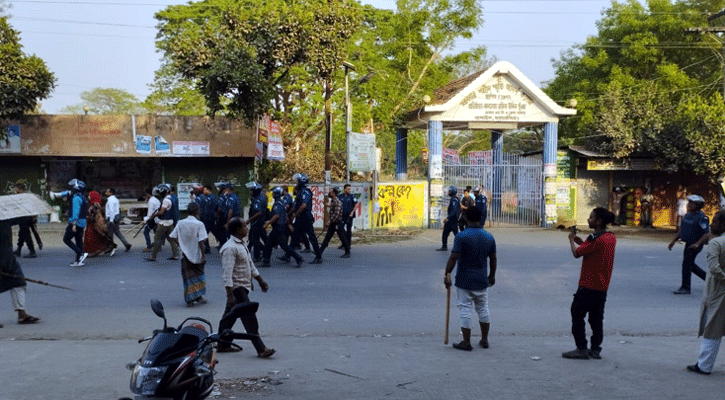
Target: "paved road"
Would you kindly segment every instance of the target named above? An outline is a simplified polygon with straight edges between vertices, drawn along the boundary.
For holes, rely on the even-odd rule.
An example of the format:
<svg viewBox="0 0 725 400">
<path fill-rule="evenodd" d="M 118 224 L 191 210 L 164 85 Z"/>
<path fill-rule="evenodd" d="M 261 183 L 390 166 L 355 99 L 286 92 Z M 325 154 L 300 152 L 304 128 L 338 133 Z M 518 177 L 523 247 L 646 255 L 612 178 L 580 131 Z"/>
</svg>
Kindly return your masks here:
<svg viewBox="0 0 725 400">
<path fill-rule="evenodd" d="M 269 293 L 253 292 L 250 298 L 261 302 L 259 314 L 261 332 L 269 346 L 279 351 L 272 360 L 258 360 L 251 351 L 220 355 L 219 379 L 268 376 L 280 384 L 246 396 L 291 399 L 465 398 L 480 397 L 513 399 L 542 398 L 686 398 L 720 399 L 725 358 L 716 364 L 716 373 L 707 378 L 684 372 L 684 366 L 694 361 L 700 344 L 695 335 L 702 281 L 694 277 L 692 296 L 674 296 L 670 292 L 678 287 L 682 246 L 668 253 L 666 235 L 627 233 L 620 236 L 606 310 L 604 360 L 576 361 L 561 359 L 561 352 L 574 349 L 568 309 L 577 284 L 580 261 L 571 257 L 565 232 L 523 228 L 491 228 L 498 244 L 499 274 L 489 296 L 492 318 L 491 349 L 462 353 L 442 344 L 445 296 L 442 280 L 446 254 L 433 250 L 439 246 L 439 231 L 428 231 L 411 241 L 353 247 L 353 259 L 340 260 L 341 250 L 329 249 L 322 265 L 296 269 L 282 263 L 260 271 L 271 286 Z M 69 268 L 73 256 L 46 232 L 48 247 L 37 260 L 21 260 L 27 276 L 79 289 L 72 292 L 34 285 L 28 289 L 28 311 L 43 318 L 41 324 L 26 326 L 15 325 L 7 294 L 0 321 L 6 327 L 0 330 L 0 359 L 5 377 L 0 399 L 87 399 L 116 398 L 128 394 L 128 372 L 122 366 L 138 357 L 144 347 L 133 341 L 161 325 L 148 306 L 150 297 L 162 300 L 171 324 L 193 314 L 218 322 L 224 303 L 218 256 L 211 255 L 207 269 L 209 304 L 189 310 L 184 306 L 178 262 L 143 262 L 137 237 L 133 251 L 88 261 L 85 268 Z M 451 310 L 451 341 L 460 340 L 455 309 Z"/>
</svg>

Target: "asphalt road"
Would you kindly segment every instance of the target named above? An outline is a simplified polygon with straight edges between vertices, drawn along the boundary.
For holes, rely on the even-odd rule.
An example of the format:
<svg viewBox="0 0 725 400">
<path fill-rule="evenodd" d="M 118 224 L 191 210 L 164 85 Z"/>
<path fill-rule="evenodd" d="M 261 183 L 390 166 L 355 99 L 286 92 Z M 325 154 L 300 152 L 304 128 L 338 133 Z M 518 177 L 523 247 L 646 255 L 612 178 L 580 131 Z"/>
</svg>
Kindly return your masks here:
<svg viewBox="0 0 725 400">
<path fill-rule="evenodd" d="M 221 355 L 217 378 L 228 379 L 268 376 L 277 383 L 243 396 L 291 399 L 463 398 L 478 397 L 515 399 L 540 398 L 721 398 L 722 379 L 725 374 L 724 360 L 718 360 L 713 376 L 703 377 L 684 372 L 685 365 L 694 361 L 700 345 L 695 332 L 703 282 L 693 276 L 693 296 L 675 296 L 671 292 L 679 287 L 682 244 L 667 252 L 667 235 L 631 232 L 620 235 L 606 309 L 603 360 L 575 361 L 562 359 L 560 353 L 575 348 L 570 333 L 569 305 L 577 286 L 580 261 L 571 256 L 565 232 L 523 228 L 491 228 L 498 245 L 499 273 L 489 295 L 492 320 L 491 349 L 460 352 L 442 344 L 446 294 L 442 281 L 447 253 L 438 252 L 440 231 L 427 231 L 411 241 L 353 247 L 352 259 L 338 259 L 343 250 L 328 248 L 322 265 L 306 265 L 300 269 L 280 263 L 260 271 L 271 287 L 267 294 L 256 289 L 249 297 L 261 303 L 258 314 L 263 338 L 279 352 L 270 360 L 257 360 L 251 346 L 242 353 Z M 209 256 L 206 272 L 208 304 L 189 309 L 185 305 L 178 261 L 144 262 L 138 237 L 131 252 L 89 260 L 83 268 L 68 267 L 73 254 L 59 242 L 60 233 L 44 232 L 47 247 L 37 259 L 21 259 L 25 276 L 77 289 L 68 291 L 30 284 L 27 297 L 28 312 L 43 319 L 38 325 L 16 325 L 7 293 L 0 315 L 0 363 L 3 367 L 4 383 L 0 388 L 0 399 L 87 399 L 116 398 L 127 395 L 129 373 L 122 366 L 138 357 L 144 348 L 134 341 L 162 325 L 149 308 L 149 298 L 160 298 L 173 325 L 191 314 L 217 322 L 225 306 L 218 255 Z M 451 312 L 451 342 L 460 340 L 455 305 Z M 171 255 L 167 247 L 158 259 Z M 697 261 L 704 267 L 704 254 Z"/>
</svg>

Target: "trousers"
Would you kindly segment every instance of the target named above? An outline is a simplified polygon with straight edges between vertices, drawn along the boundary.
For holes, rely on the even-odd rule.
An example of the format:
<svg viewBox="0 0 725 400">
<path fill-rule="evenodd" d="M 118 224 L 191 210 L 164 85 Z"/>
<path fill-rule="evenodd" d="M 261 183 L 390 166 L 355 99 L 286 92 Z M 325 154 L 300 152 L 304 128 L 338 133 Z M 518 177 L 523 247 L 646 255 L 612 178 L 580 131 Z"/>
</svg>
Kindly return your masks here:
<svg viewBox="0 0 725 400">
<path fill-rule="evenodd" d="M 234 318 L 226 316 L 234 305 L 241 303 L 249 302 L 248 292 L 246 288 L 242 287 L 238 287 L 233 290 L 235 300 L 234 304 L 227 304 L 224 311 L 222 318 L 219 323 L 219 327 L 218 332 L 222 332 L 227 329 L 232 329 L 236 321 Z M 248 334 L 259 335 L 259 326 L 256 314 L 241 316 L 240 319 L 245 329 Z M 266 348 L 261 338 L 258 337 L 252 341 L 252 343 L 258 353 L 263 352 Z"/>
<path fill-rule="evenodd" d="M 603 341 L 603 331 L 604 309 L 606 300 L 607 292 L 590 289 L 580 286 L 575 294 L 571 307 L 572 331 L 576 345 L 578 349 L 587 349 L 587 343 L 584 317 L 588 314 L 588 320 L 592 331 L 591 342 L 591 350 L 601 351 L 601 344 Z"/>
<path fill-rule="evenodd" d="M 704 280 L 706 276 L 706 272 L 699 267 L 695 262 L 695 259 L 702 249 L 703 247 L 693 250 L 688 247 L 692 244 L 690 243 L 685 243 L 685 248 L 683 253 L 682 270 L 682 283 L 681 288 L 690 290 L 691 286 L 691 276 L 693 273 L 700 278 Z"/>
<path fill-rule="evenodd" d="M 76 253 L 76 261 L 80 260 L 80 258 L 83 253 L 83 238 L 84 228 L 76 226 L 76 231 L 74 234 L 72 230 L 73 225 L 70 222 L 67 227 L 63 238 L 63 242 Z M 76 241 L 74 244 L 72 240 Z"/>
</svg>

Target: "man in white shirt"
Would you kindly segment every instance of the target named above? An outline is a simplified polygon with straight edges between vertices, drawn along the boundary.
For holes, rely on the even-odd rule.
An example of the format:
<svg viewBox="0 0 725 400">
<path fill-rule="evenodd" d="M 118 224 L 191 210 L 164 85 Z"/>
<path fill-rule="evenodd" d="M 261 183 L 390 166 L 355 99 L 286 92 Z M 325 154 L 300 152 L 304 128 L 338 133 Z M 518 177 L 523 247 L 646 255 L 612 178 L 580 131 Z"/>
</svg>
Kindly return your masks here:
<svg viewBox="0 0 725 400">
<path fill-rule="evenodd" d="M 153 215 L 156 228 L 153 247 L 151 256 L 144 260 L 152 262 L 155 261 L 163 243 L 172 231 L 174 227 L 175 209 L 170 195 L 171 187 L 167 184 L 160 184 L 155 188 L 158 194 L 163 200 L 159 209 Z M 167 260 L 179 260 L 179 249 L 175 242 L 170 242 L 172 252 L 172 256 Z"/>
<path fill-rule="evenodd" d="M 248 231 L 245 220 L 235 216 L 228 222 L 228 230 L 231 236 L 222 247 L 220 251 L 222 264 L 222 279 L 227 299 L 224 314 L 219 323 L 218 333 L 227 329 L 231 329 L 236 321 L 234 317 L 227 315 L 236 304 L 250 302 L 248 295 L 253 288 L 253 279 L 257 280 L 263 292 L 267 292 L 269 286 L 261 277 L 253 262 L 248 249 L 244 243 L 244 239 L 247 235 Z M 258 333 L 258 321 L 255 314 L 240 316 L 246 332 L 257 336 L 252 342 L 260 358 L 267 358 L 276 353 L 274 349 L 267 348 Z M 239 350 L 235 348 L 220 343 L 217 349 L 218 352 L 232 352 Z"/>
<path fill-rule="evenodd" d="M 205 244 L 208 237 L 205 226 L 200 220 L 200 206 L 194 202 L 190 202 L 187 209 L 189 216 L 185 219 L 179 221 L 174 229 L 169 236 L 169 240 L 173 243 L 179 246 L 182 254 L 181 265 L 181 269 L 184 287 L 184 297 L 188 307 L 192 307 L 195 303 L 204 304 L 207 302 L 203 297 L 206 292 L 204 266 L 206 262 L 205 255 Z"/>
<path fill-rule="evenodd" d="M 106 218 L 109 231 L 111 234 L 111 238 L 113 241 L 113 235 L 117 236 L 125 246 L 126 252 L 130 250 L 132 246 L 125 238 L 121 232 L 119 226 L 121 218 L 119 201 L 115 195 L 115 188 L 110 188 L 105 191 L 105 194 L 107 198 L 105 209 Z"/>
<path fill-rule="evenodd" d="M 146 189 L 145 194 L 147 201 L 147 214 L 144 218 L 144 235 L 146 243 L 146 247 L 143 252 L 152 252 L 152 243 L 150 235 L 151 231 L 155 232 L 156 226 L 154 219 L 152 217 L 156 211 L 160 208 L 161 204 L 159 200 L 153 195 L 153 191 L 150 189 Z"/>
</svg>

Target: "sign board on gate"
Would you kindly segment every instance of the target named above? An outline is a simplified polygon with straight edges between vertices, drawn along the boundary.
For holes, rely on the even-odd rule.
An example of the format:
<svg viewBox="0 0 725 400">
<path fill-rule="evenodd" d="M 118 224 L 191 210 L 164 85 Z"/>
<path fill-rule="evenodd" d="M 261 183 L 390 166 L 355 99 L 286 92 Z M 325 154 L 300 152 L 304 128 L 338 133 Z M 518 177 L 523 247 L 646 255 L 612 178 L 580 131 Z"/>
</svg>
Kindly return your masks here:
<svg viewBox="0 0 725 400">
<path fill-rule="evenodd" d="M 375 134 L 365 134 L 352 132 L 349 134 L 350 146 L 350 159 L 348 160 L 350 172 L 364 172 L 376 170 L 376 149 Z"/>
</svg>

